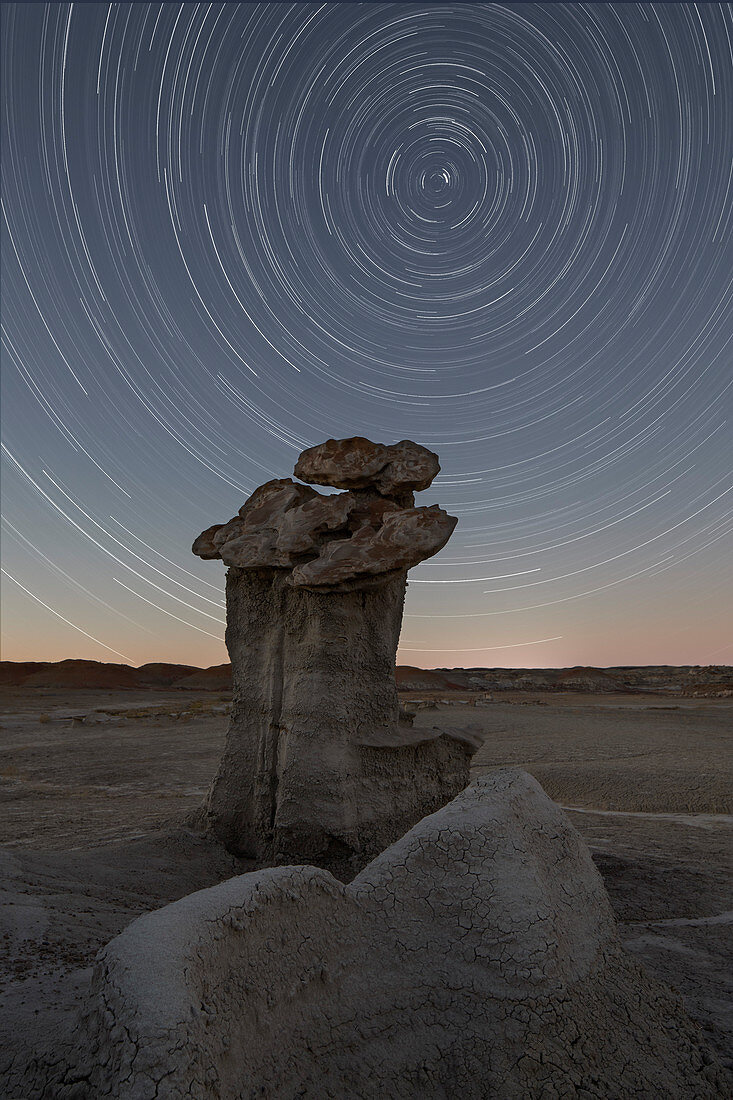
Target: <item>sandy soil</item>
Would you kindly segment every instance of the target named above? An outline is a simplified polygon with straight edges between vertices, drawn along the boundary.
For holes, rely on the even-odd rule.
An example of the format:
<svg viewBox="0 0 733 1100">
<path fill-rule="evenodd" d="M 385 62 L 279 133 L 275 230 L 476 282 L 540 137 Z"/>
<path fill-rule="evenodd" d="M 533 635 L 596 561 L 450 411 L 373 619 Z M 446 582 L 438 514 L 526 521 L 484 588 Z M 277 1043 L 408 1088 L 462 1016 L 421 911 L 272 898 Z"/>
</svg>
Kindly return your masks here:
<svg viewBox="0 0 733 1100">
<path fill-rule="evenodd" d="M 440 706 L 440 720 L 431 717 L 436 711 L 419 711 L 414 725 L 473 725 L 487 733 L 484 745 L 473 760 L 477 772 L 507 764 L 521 766 L 533 774 L 555 801 L 565 806 L 619 810 L 684 813 L 730 813 L 733 800 L 733 759 L 732 755 L 733 705 L 730 700 L 664 700 L 646 696 L 553 696 L 549 698 L 519 696 L 505 703 L 501 697 L 483 708 Z"/>
<path fill-rule="evenodd" d="M 49 1043 L 62 1058 L 77 1006 L 83 1000 L 95 951 L 137 915 L 251 867 L 180 827 L 181 818 L 202 799 L 224 742 L 226 697 L 169 693 L 37 692 L 30 698 L 19 689 L 5 691 L 0 730 L 0 832 L 3 905 L 0 920 L 0 1048 L 21 1063 Z M 733 847 L 731 730 L 733 710 L 730 700 L 667 700 L 645 696 L 517 696 L 506 696 L 480 707 L 442 704 L 417 712 L 414 725 L 479 728 L 486 739 L 475 759 L 476 774 L 507 763 L 526 767 L 565 808 L 590 845 L 613 902 L 625 944 L 650 971 L 680 991 L 690 1014 L 701 1023 L 726 1064 L 733 1065 L 733 1015 L 729 942 L 733 912 L 729 858 Z M 7 1070 L 0 1053 L 0 1081 Z"/>
</svg>

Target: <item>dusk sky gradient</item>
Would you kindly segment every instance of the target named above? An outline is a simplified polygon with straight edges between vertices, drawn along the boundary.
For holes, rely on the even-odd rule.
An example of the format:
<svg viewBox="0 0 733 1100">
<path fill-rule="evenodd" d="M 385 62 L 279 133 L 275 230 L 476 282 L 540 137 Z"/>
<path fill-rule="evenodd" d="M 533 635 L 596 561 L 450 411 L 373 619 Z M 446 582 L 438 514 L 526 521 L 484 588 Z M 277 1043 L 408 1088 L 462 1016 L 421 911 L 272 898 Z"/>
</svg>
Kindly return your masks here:
<svg viewBox="0 0 733 1100">
<path fill-rule="evenodd" d="M 178 661 L 204 666 L 224 661 L 224 567 L 192 556 L 191 542 L 205 526 L 228 519 L 260 483 L 289 475 L 302 448 L 356 433 L 384 443 L 410 438 L 439 453 L 443 472 L 416 503 L 439 503 L 460 520 L 445 550 L 410 573 L 399 662 L 435 666 L 545 666 L 733 662 L 733 6 L 713 4 L 52 4 L 3 4 L 2 657 L 14 660 Z"/>
</svg>

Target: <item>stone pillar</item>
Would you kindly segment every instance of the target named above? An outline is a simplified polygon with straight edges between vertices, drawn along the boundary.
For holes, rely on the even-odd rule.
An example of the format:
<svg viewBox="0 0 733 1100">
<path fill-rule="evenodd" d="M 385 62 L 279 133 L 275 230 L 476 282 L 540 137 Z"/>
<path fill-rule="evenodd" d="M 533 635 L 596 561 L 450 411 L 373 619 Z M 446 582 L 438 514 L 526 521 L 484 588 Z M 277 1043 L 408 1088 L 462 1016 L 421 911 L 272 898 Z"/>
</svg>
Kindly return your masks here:
<svg viewBox="0 0 733 1100">
<path fill-rule="evenodd" d="M 234 701 L 225 749 L 213 784 L 195 820 L 235 853 L 274 862 L 313 862 L 328 866 L 364 863 L 422 817 L 453 797 L 468 782 L 468 768 L 475 746 L 434 731 L 417 731 L 400 724 L 394 669 L 406 587 L 407 568 L 444 545 L 456 522 L 439 508 L 411 508 L 416 473 L 384 472 L 400 458 L 395 449 L 358 440 L 328 442 L 351 460 L 361 484 L 329 497 L 285 479 L 260 487 L 229 524 L 209 528 L 194 544 L 194 552 L 228 562 L 226 640 L 233 667 Z M 342 488 L 333 471 L 318 466 L 318 447 L 299 459 L 300 475 L 325 476 Z M 410 443 L 412 457 L 438 468 L 431 453 Z M 379 468 L 364 475 L 364 451 Z M 374 487 L 386 482 L 391 498 Z"/>
</svg>

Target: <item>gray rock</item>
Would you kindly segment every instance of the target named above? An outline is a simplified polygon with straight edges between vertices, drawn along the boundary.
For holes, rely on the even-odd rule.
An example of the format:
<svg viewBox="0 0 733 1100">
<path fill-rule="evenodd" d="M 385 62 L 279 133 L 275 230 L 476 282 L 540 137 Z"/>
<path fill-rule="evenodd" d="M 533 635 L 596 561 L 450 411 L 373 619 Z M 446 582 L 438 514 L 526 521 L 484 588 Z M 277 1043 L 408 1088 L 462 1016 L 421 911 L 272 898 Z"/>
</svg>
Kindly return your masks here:
<svg viewBox="0 0 733 1100">
<path fill-rule="evenodd" d="M 94 1098 L 125 1100 L 242 1100 L 253 1097 L 377 1100 L 443 1100 L 447 1097 L 536 1100 L 564 1096 L 622 1100 L 645 1096 L 709 1100 L 726 1095 L 729 1084 L 674 995 L 643 973 L 620 948 L 608 899 L 584 843 L 532 777 L 513 768 L 480 778 L 450 804 L 418 824 L 347 886 L 314 866 L 271 869 L 235 878 L 138 919 L 101 952 L 93 979 L 95 998 L 88 1020 L 88 1064 L 79 1075 Z"/>
<path fill-rule="evenodd" d="M 400 721 L 394 671 L 408 569 L 445 545 L 457 521 L 438 507 L 406 507 L 404 494 L 431 480 L 438 468 L 436 456 L 408 440 L 389 448 L 359 438 L 328 443 L 303 453 L 296 468 L 305 476 L 358 487 L 328 497 L 289 479 L 272 480 L 256 490 L 232 521 L 206 530 L 194 543 L 194 552 L 205 558 L 220 557 L 227 566 L 227 643 L 233 666 L 233 707 L 223 758 L 204 804 L 191 823 L 211 833 L 236 854 L 273 862 L 311 862 L 354 871 L 420 819 L 444 804 L 466 785 L 477 742 L 437 730 L 419 731 Z M 386 498 L 376 486 L 395 488 L 401 501 Z"/>
<path fill-rule="evenodd" d="M 471 759 L 479 743 L 400 723 L 394 668 L 405 590 L 404 571 L 370 591 L 322 592 L 292 587 L 281 571 L 255 572 L 230 569 L 227 578 L 227 642 L 233 669 L 233 707 L 224 753 L 205 804 L 193 823 L 212 833 L 234 853 L 279 862 L 315 862 L 326 866 L 361 865 L 392 842 L 419 819 L 444 804 L 466 785 Z"/>
</svg>

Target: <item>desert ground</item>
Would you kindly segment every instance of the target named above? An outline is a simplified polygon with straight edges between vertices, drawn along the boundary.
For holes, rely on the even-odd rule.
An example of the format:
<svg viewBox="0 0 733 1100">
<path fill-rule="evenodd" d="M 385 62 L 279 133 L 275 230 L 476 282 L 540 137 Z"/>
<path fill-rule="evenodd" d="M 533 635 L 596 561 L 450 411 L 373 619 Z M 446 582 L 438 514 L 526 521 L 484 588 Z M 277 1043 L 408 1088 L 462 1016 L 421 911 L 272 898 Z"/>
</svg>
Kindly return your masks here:
<svg viewBox="0 0 733 1100">
<path fill-rule="evenodd" d="M 201 802 L 223 746 L 229 704 L 227 694 L 173 691 L 66 691 L 5 689 L 0 732 L 0 859 L 2 866 L 0 1005 L 0 1081 L 13 1059 L 18 1067 L 51 1045 L 62 1059 L 78 1006 L 83 1003 L 96 951 L 135 917 L 190 892 L 254 867 L 180 826 L 187 812 Z M 730 857 L 733 845 L 731 732 L 733 728 L 733 699 L 506 692 L 492 699 L 471 699 L 460 693 L 412 692 L 402 694 L 403 707 L 415 713 L 414 726 L 471 727 L 485 738 L 473 762 L 476 775 L 506 764 L 522 766 L 536 777 L 588 842 L 614 905 L 625 947 L 651 972 L 679 992 L 690 1015 L 699 1022 L 725 1065 L 733 1066 L 733 1017 L 729 944 L 733 910 Z"/>
</svg>

